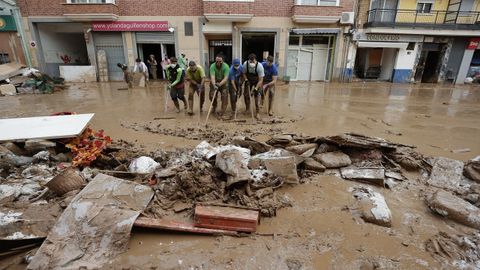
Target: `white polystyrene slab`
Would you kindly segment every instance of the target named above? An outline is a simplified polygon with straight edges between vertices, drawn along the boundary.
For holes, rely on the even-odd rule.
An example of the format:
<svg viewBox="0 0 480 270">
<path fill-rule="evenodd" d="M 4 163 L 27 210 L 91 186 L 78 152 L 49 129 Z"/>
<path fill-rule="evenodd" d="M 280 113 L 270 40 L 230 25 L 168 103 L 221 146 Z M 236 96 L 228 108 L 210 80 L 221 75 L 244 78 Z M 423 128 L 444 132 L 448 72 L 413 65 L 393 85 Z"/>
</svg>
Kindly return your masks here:
<svg viewBox="0 0 480 270">
<path fill-rule="evenodd" d="M 0 141 L 26 140 L 31 139 L 51 139 L 75 137 L 81 134 L 95 114 L 78 114 L 76 115 L 48 116 L 40 117 L 20 118 L 0 119 Z"/>
</svg>

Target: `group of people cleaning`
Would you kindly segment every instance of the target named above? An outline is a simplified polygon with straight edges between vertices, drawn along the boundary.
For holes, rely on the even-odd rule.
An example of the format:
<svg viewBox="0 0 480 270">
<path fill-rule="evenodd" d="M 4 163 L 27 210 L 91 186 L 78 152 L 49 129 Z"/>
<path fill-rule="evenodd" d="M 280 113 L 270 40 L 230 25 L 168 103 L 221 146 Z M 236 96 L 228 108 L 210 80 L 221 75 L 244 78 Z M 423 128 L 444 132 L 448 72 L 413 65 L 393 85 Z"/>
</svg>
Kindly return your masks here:
<svg viewBox="0 0 480 270">
<path fill-rule="evenodd" d="M 212 103 L 211 112 L 219 117 L 230 118 L 236 118 L 237 110 L 237 101 L 243 93 L 245 104 L 245 113 L 254 115 L 255 119 L 259 117 L 260 110 L 264 103 L 265 97 L 268 93 L 268 99 L 267 110 L 269 115 L 273 116 L 273 102 L 278 72 L 272 56 L 268 56 L 265 62 L 262 63 L 258 62 L 255 54 L 250 54 L 247 60 L 242 65 L 240 59 L 234 59 L 231 68 L 224 60 L 224 56 L 220 54 L 216 56 L 215 61 L 209 68 L 210 77 L 209 98 Z M 200 112 L 204 111 L 205 91 L 205 72 L 203 68 L 194 61 L 189 61 L 186 71 L 180 66 L 176 58 L 172 56 L 167 72 L 168 88 L 172 99 L 178 113 L 180 109 L 179 99 L 184 103 L 184 108 L 188 114 L 193 115 L 194 100 L 195 92 L 199 96 L 200 102 Z M 188 105 L 185 96 L 185 85 L 187 81 L 189 88 L 188 97 Z M 226 115 L 228 100 L 230 100 L 231 110 L 231 116 Z M 255 102 L 255 113 L 251 110 L 250 103 L 251 96 Z M 221 104 L 220 111 L 217 113 L 217 100 L 220 99 Z"/>
</svg>

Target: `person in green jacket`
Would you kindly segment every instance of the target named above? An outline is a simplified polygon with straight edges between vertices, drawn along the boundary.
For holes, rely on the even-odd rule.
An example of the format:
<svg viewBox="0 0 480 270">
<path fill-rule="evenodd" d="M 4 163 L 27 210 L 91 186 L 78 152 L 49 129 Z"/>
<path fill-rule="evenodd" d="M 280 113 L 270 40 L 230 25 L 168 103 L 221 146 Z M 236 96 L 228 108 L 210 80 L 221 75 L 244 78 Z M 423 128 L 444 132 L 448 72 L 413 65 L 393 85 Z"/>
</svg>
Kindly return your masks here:
<svg viewBox="0 0 480 270">
<path fill-rule="evenodd" d="M 178 100 L 179 98 L 184 104 L 184 109 L 187 110 L 187 103 L 184 94 L 184 86 L 185 74 L 183 69 L 178 65 L 178 61 L 175 57 L 171 57 L 170 60 L 171 63 L 167 69 L 167 79 L 169 83 L 168 88 L 170 92 L 170 95 L 175 105 L 177 112 L 180 112 L 180 108 Z"/>
<path fill-rule="evenodd" d="M 184 70 L 188 69 L 187 68 L 187 61 L 185 57 L 187 56 L 183 53 L 181 53 L 180 57 L 178 59 L 178 63 L 180 67 Z"/>
<path fill-rule="evenodd" d="M 227 85 L 229 73 L 229 65 L 224 62 L 223 55 L 220 54 L 216 56 L 215 63 L 212 63 L 210 67 L 210 86 L 209 97 L 211 102 L 213 99 L 212 108 L 212 113 L 216 113 L 217 100 L 217 96 L 220 95 L 222 104 L 221 107 L 221 112 L 217 115 L 221 117 L 224 115 L 227 107 L 228 100 Z"/>
</svg>

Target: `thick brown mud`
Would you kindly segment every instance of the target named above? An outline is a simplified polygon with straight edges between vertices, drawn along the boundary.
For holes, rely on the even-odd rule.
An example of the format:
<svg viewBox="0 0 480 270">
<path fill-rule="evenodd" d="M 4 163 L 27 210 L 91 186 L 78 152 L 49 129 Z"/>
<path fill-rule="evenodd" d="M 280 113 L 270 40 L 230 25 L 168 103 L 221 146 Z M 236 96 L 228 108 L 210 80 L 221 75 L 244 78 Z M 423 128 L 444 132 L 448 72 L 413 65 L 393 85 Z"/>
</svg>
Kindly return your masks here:
<svg viewBox="0 0 480 270">
<path fill-rule="evenodd" d="M 394 142 L 418 146 L 418 152 L 432 156 L 443 156 L 465 161 L 479 155 L 480 149 L 480 87 L 424 84 L 416 85 L 404 85 L 381 83 L 328 84 L 324 83 L 293 83 L 277 87 L 274 108 L 276 118 L 286 120 L 278 124 L 269 123 L 269 117 L 262 111 L 263 124 L 254 125 L 249 113 L 244 114 L 244 104 L 240 101 L 238 118 L 245 119 L 245 123 L 230 123 L 211 117 L 206 128 L 205 123 L 206 113 L 198 114 L 198 102 L 194 116 L 174 112 L 172 102 L 168 100 L 167 112 L 164 111 L 165 98 L 164 85 L 159 81 L 145 89 L 117 90 L 125 86 L 121 83 L 89 84 L 74 84 L 68 90 L 48 95 L 24 95 L 12 97 L 0 97 L 0 117 L 40 116 L 62 111 L 96 114 L 92 124 L 95 129 L 103 129 L 115 139 L 122 139 L 144 145 L 149 149 L 167 149 L 191 147 L 199 142 L 191 136 L 174 136 L 146 130 L 144 126 L 155 126 L 159 129 L 180 130 L 191 133 L 211 128 L 244 131 L 257 129 L 256 137 L 267 139 L 271 130 L 321 136 L 352 132 L 384 138 Z M 292 199 L 294 206 L 278 210 L 275 218 L 263 218 L 258 231 L 266 235 L 237 238 L 175 234 L 168 232 L 134 230 L 129 245 L 129 250 L 110 263 L 111 269 L 449 269 L 425 250 L 425 241 L 441 231 L 449 233 L 469 233 L 471 229 L 436 216 L 424 205 L 424 188 L 414 176 L 393 190 L 372 187 L 383 194 L 392 212 L 392 228 L 386 228 L 367 223 L 353 216 L 348 207 L 355 201 L 348 189 L 361 184 L 331 176 L 316 176 L 304 184 L 285 188 L 280 191 Z M 467 152 L 456 153 L 455 150 L 467 148 Z M 173 118 L 167 120 L 154 118 Z"/>
</svg>

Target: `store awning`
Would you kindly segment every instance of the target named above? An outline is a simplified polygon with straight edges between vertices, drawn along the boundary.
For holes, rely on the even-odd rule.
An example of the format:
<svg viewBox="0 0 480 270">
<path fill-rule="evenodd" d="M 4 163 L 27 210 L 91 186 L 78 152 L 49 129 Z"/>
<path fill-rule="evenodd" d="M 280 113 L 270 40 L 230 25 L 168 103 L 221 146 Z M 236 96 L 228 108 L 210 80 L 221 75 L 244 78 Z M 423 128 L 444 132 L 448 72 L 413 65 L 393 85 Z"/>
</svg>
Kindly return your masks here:
<svg viewBox="0 0 480 270">
<path fill-rule="evenodd" d="M 401 42 L 373 42 L 363 41 L 359 41 L 358 43 L 358 47 L 363 48 L 393 48 L 406 49 L 408 45 L 408 44 L 406 41 L 405 43 Z"/>
<path fill-rule="evenodd" d="M 293 29 L 292 28 L 291 33 L 299 35 L 314 34 L 336 34 L 340 32 L 340 29 L 332 28 L 303 28 L 299 29 Z"/>
</svg>

